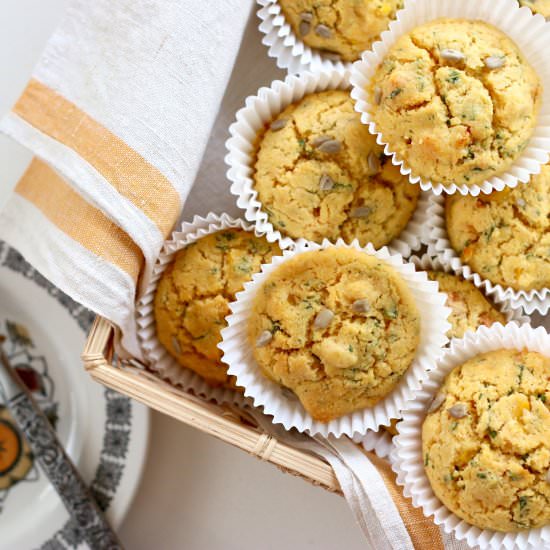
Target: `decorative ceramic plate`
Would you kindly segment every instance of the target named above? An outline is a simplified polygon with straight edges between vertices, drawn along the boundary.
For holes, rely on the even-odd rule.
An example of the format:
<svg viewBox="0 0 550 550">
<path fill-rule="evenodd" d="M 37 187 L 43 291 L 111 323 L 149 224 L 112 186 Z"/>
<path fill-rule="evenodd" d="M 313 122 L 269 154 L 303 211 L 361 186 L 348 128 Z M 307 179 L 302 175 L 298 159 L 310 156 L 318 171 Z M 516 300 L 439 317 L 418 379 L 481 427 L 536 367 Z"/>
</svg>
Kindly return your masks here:
<svg viewBox="0 0 550 550">
<path fill-rule="evenodd" d="M 129 506 L 140 479 L 148 442 L 149 416 L 147 409 L 123 396 L 94 383 L 84 370 L 80 356 L 84 347 L 85 335 L 93 319 L 93 314 L 60 292 L 29 265 L 16 251 L 0 241 L 0 333 L 7 337 L 4 347 L 10 360 L 54 426 L 67 451 L 86 481 L 90 483 L 93 494 L 115 529 L 120 524 Z M 76 548 L 83 545 L 83 536 L 70 519 L 61 501 L 34 460 L 32 454 L 4 406 L 0 388 L 0 550 L 11 550 Z"/>
</svg>

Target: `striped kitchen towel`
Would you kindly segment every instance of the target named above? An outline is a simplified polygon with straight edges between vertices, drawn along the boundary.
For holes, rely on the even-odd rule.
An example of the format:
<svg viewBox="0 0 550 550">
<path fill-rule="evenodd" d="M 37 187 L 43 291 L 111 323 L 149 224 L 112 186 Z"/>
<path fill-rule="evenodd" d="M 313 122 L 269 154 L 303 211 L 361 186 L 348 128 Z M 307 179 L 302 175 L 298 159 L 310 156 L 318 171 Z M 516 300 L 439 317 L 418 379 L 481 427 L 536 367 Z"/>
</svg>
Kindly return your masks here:
<svg viewBox="0 0 550 550">
<path fill-rule="evenodd" d="M 231 71 L 252 5 L 252 0 L 145 0 L 137 2 L 133 0 L 72 0 L 61 25 L 50 40 L 32 78 L 10 113 L 1 122 L 0 129 L 34 152 L 36 156 L 0 216 L 0 235 L 26 257 L 41 273 L 77 301 L 105 317 L 122 329 L 124 350 L 139 357 L 134 318 L 135 297 L 146 284 L 163 241 L 171 232 L 194 180 Z"/>
<path fill-rule="evenodd" d="M 420 509 L 414 507 L 410 499 L 404 497 L 402 488 L 397 485 L 396 475 L 392 470 L 388 457 L 382 458 L 373 452 L 365 451 L 360 444 L 355 444 L 346 436 L 337 439 L 332 436 L 325 438 L 320 436 L 310 437 L 293 430 L 287 431 L 279 424 L 272 424 L 271 419 L 254 409 L 251 414 L 265 433 L 279 441 L 314 454 L 324 459 L 332 468 L 345 498 L 356 521 L 364 534 L 366 550 L 467 550 L 471 547 L 464 541 L 456 538 L 453 533 L 446 533 L 442 526 L 435 525 L 432 518 L 426 517 Z"/>
</svg>

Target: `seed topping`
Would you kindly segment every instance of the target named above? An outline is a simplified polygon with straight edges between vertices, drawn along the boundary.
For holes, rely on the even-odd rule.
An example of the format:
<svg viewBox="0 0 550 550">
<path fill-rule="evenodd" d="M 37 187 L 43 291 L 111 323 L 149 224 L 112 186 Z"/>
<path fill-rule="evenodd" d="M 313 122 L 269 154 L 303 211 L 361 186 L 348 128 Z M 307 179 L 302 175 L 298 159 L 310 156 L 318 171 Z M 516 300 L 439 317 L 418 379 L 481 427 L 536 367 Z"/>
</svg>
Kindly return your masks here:
<svg viewBox="0 0 550 550">
<path fill-rule="evenodd" d="M 264 330 L 258 337 L 256 341 L 256 347 L 260 348 L 265 346 L 270 343 L 273 337 L 272 333 L 268 330 Z"/>
<path fill-rule="evenodd" d="M 280 119 L 273 121 L 270 126 L 270 129 L 275 132 L 280 130 L 284 128 L 288 122 L 288 119 Z"/>
<path fill-rule="evenodd" d="M 299 24 L 298 28 L 300 36 L 305 36 L 310 33 L 311 28 L 311 24 L 307 21 L 302 20 Z"/>
<path fill-rule="evenodd" d="M 463 403 L 456 403 L 456 404 L 449 408 L 448 411 L 450 415 L 454 418 L 459 419 L 466 417 L 468 413 L 467 405 Z"/>
<path fill-rule="evenodd" d="M 487 68 L 491 70 L 497 69 L 502 67 L 505 65 L 506 61 L 505 57 L 493 55 L 488 57 L 484 59 L 484 63 Z"/>
<path fill-rule="evenodd" d="M 440 54 L 442 59 L 451 62 L 460 62 L 465 60 L 465 56 L 463 52 L 457 50 L 448 48 L 441 50 Z"/>
<path fill-rule="evenodd" d="M 330 310 L 326 308 L 322 308 L 319 312 L 315 318 L 313 325 L 315 329 L 324 329 L 328 327 L 334 318 L 334 313 Z"/>
<path fill-rule="evenodd" d="M 172 338 L 172 345 L 175 352 L 179 355 L 183 354 L 182 353 L 181 347 L 178 340 L 174 335 Z"/>
<path fill-rule="evenodd" d="M 376 174 L 379 173 L 381 166 L 379 158 L 374 152 L 370 152 L 367 161 L 368 161 L 369 175 L 371 176 Z"/>
<path fill-rule="evenodd" d="M 318 136 L 314 138 L 311 142 L 311 145 L 316 148 L 317 148 L 321 145 L 327 141 L 331 140 L 330 136 L 322 135 L 323 136 Z"/>
<path fill-rule="evenodd" d="M 334 186 L 334 182 L 332 178 L 327 174 L 323 173 L 320 178 L 319 183 L 319 187 L 321 191 L 328 191 L 332 190 Z"/>
<path fill-rule="evenodd" d="M 335 154 L 341 151 L 341 141 L 334 139 L 329 139 L 318 145 L 317 149 L 321 152 L 329 154 Z"/>
<path fill-rule="evenodd" d="M 330 39 L 332 36 L 332 31 L 328 26 L 321 24 L 320 24 L 315 27 L 315 33 L 319 36 L 326 39 Z"/>
<path fill-rule="evenodd" d="M 444 402 L 446 398 L 446 394 L 442 392 L 439 392 L 434 398 L 431 403 L 428 409 L 428 413 L 430 413 L 434 412 L 439 409 Z"/>
<path fill-rule="evenodd" d="M 371 207 L 368 207 L 362 206 L 353 209 L 350 214 L 350 217 L 358 219 L 365 218 L 369 217 L 373 210 Z"/>
<path fill-rule="evenodd" d="M 371 307 L 369 301 L 366 299 L 359 299 L 355 301 L 354 301 L 352 305 L 352 311 L 356 313 L 366 313 L 370 311 Z"/>
</svg>

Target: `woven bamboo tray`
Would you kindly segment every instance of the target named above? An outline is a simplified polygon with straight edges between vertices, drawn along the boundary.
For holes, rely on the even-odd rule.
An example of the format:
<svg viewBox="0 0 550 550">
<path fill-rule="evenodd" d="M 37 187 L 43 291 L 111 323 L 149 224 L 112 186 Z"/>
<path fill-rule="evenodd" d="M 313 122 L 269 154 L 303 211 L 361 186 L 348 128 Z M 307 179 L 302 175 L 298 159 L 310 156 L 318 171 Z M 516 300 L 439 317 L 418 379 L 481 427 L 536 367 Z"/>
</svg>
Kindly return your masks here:
<svg viewBox="0 0 550 550">
<path fill-rule="evenodd" d="M 243 411 L 218 405 L 174 387 L 163 381 L 148 371 L 137 360 L 118 360 L 114 354 L 115 328 L 104 318 L 97 316 L 90 331 L 82 357 L 86 369 L 94 380 L 101 384 L 187 424 L 273 464 L 283 471 L 303 478 L 311 483 L 322 487 L 332 492 L 341 493 L 340 487 L 330 466 L 322 460 L 308 453 L 296 449 L 263 432 L 257 425 L 254 420 Z"/>
</svg>

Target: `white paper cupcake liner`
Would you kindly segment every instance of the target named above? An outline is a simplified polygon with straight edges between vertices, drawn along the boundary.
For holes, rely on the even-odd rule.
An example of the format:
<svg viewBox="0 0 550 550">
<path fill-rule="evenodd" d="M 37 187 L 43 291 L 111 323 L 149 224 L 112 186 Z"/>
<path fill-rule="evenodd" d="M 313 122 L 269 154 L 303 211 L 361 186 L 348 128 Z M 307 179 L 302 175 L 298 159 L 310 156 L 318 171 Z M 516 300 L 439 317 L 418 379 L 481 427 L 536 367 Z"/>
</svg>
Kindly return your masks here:
<svg viewBox="0 0 550 550">
<path fill-rule="evenodd" d="M 308 71 L 323 71 L 335 69 L 339 70 L 350 69 L 351 63 L 333 59 L 324 56 L 318 51 L 309 47 L 300 39 L 296 35 L 285 17 L 277 0 L 257 0 L 260 7 L 257 14 L 261 22 L 258 29 L 263 33 L 262 43 L 268 47 L 268 55 L 275 59 L 278 67 L 286 70 L 290 73 L 300 73 Z"/>
<path fill-rule="evenodd" d="M 402 256 L 393 254 L 385 247 L 377 251 L 370 244 L 362 249 L 356 241 L 349 245 L 339 239 L 335 245 L 326 240 L 320 245 L 309 242 L 299 242 L 294 250 L 287 250 L 282 255 L 272 259 L 272 263 L 263 265 L 261 272 L 255 275 L 242 292 L 237 294 L 237 300 L 230 305 L 232 314 L 227 317 L 228 325 L 222 332 L 222 342 L 219 346 L 224 353 L 223 361 L 230 366 L 228 372 L 236 377 L 238 385 L 245 388 L 245 396 L 252 398 L 254 405 L 263 407 L 264 413 L 274 416 L 274 423 L 280 423 L 287 429 L 295 428 L 311 435 L 333 436 L 365 434 L 368 429 L 376 431 L 379 425 L 388 424 L 391 418 L 396 418 L 406 402 L 414 398 L 427 376 L 427 371 L 432 368 L 448 340 L 445 335 L 450 326 L 446 320 L 451 311 L 444 306 L 445 296 L 437 291 L 438 284 L 428 280 L 424 272 L 416 272 L 413 264 L 403 262 Z M 326 249 L 335 246 L 341 248 L 353 248 L 374 256 L 392 266 L 405 281 L 413 295 L 421 315 L 421 337 L 415 359 L 393 391 L 376 405 L 325 423 L 314 420 L 305 410 L 294 394 L 267 379 L 261 372 L 254 359 L 247 332 L 249 315 L 257 292 L 275 269 L 290 258 L 305 251 Z"/>
<path fill-rule="evenodd" d="M 505 325 L 495 324 L 490 327 L 482 327 L 474 333 L 467 333 L 464 339 L 456 339 L 451 342 L 450 348 L 438 362 L 436 368 L 430 372 L 429 377 L 414 402 L 409 402 L 403 413 L 403 420 L 400 424 L 399 433 L 393 440 L 396 449 L 392 453 L 392 466 L 397 475 L 397 483 L 404 487 L 404 496 L 412 498 L 413 506 L 422 508 L 426 517 L 433 516 L 435 524 L 442 525 L 446 533 L 453 532 L 457 539 L 464 540 L 472 547 L 478 546 L 482 549 L 505 549 L 547 548 L 550 543 L 550 526 L 519 533 L 504 533 L 491 530 L 482 530 L 469 524 L 447 509 L 434 494 L 424 469 L 422 451 L 422 426 L 427 409 L 438 389 L 452 369 L 479 354 L 504 348 L 511 349 L 536 351 L 550 358 L 550 337 L 543 327 L 533 328 L 526 324 L 520 326 L 514 323 Z"/>
<path fill-rule="evenodd" d="M 393 449 L 392 439 L 392 435 L 381 427 L 378 432 L 370 431 L 370 429 L 364 437 L 355 437 L 354 441 L 361 444 L 366 450 L 374 452 L 382 458 L 387 458 L 391 460 L 391 453 Z M 521 308 L 513 308 L 509 300 L 500 300 L 496 293 L 488 295 L 483 287 L 470 278 L 470 280 L 506 317 L 506 322 L 514 322 L 519 325 L 531 322 L 528 316 L 522 315 Z M 449 263 L 443 263 L 440 259 L 429 254 L 425 254 L 421 257 L 415 256 L 410 257 L 409 261 L 415 265 L 418 270 L 427 271 L 427 270 L 440 271 L 447 273 L 452 273 L 466 278 L 461 271 L 455 272 Z"/>
<path fill-rule="evenodd" d="M 451 245 L 446 228 L 445 209 L 445 200 L 443 196 L 431 195 L 428 200 L 427 217 L 424 231 L 422 235 L 423 244 L 427 245 L 429 253 L 437 256 L 442 263 L 450 266 L 453 271 L 460 274 L 465 278 L 472 281 L 478 288 L 482 289 L 486 295 L 491 296 L 493 300 L 509 301 L 513 309 L 521 308 L 529 315 L 536 311 L 545 316 L 550 308 L 550 288 L 527 291 L 518 290 L 493 283 L 487 279 L 483 278 L 462 261 Z"/>
<path fill-rule="evenodd" d="M 464 195 L 470 194 L 475 196 L 508 187 L 513 188 L 520 182 L 526 183 L 532 174 L 540 173 L 540 167 L 548 162 L 550 149 L 550 64 L 548 56 L 550 49 L 550 26 L 541 15 L 533 15 L 529 8 L 520 8 L 516 0 L 463 0 L 406 0 L 404 9 L 398 12 L 397 18 L 381 36 L 381 40 L 373 45 L 373 49 L 363 53 L 362 59 L 353 64 L 351 82 L 353 87 L 352 96 L 356 102 L 356 110 L 361 113 L 361 119 L 377 137 L 378 143 L 385 146 L 385 153 L 392 156 L 393 163 L 400 168 L 402 174 L 409 176 L 410 181 L 420 185 L 423 190 L 431 189 L 435 194 L 459 192 Z M 423 180 L 412 173 L 410 168 L 394 153 L 377 128 L 370 114 L 372 106 L 369 102 L 368 85 L 376 70 L 390 49 L 400 37 L 418 26 L 441 17 L 461 18 L 482 20 L 495 26 L 509 36 L 517 45 L 538 74 L 543 85 L 543 96 L 537 125 L 527 147 L 520 158 L 502 175 L 493 177 L 480 184 L 466 185 L 448 184 Z"/>
<path fill-rule="evenodd" d="M 207 235 L 229 228 L 238 228 L 253 232 L 258 236 L 265 235 L 256 231 L 254 227 L 239 219 L 235 219 L 224 213 L 220 215 L 210 213 L 205 217 L 195 216 L 191 222 L 183 222 L 181 230 L 173 233 L 170 239 L 164 245 L 154 268 L 151 279 L 137 307 L 138 336 L 145 359 L 150 369 L 156 373 L 164 380 L 187 391 L 192 390 L 195 395 L 214 400 L 218 403 L 227 403 L 241 406 L 250 405 L 251 401 L 245 398 L 243 394 L 229 388 L 219 387 L 213 387 L 195 372 L 180 365 L 168 352 L 157 338 L 154 311 L 154 298 L 158 284 L 165 270 L 172 262 L 176 253 L 190 244 Z"/>
<path fill-rule="evenodd" d="M 257 230 L 267 235 L 269 240 L 278 240 L 282 246 L 290 246 L 295 241 L 274 228 L 264 210 L 253 185 L 253 177 L 257 136 L 260 131 L 289 105 L 298 101 L 307 95 L 316 92 L 338 89 L 345 90 L 349 89 L 349 71 L 328 70 L 315 73 L 305 73 L 299 76 L 290 75 L 283 81 L 274 81 L 269 88 L 261 88 L 255 96 L 250 96 L 246 99 L 245 106 L 236 113 L 236 121 L 229 127 L 230 136 L 226 143 L 227 153 L 225 160 L 229 168 L 227 175 L 231 182 L 231 193 L 237 197 L 237 205 L 245 211 L 245 219 L 254 224 Z M 407 226 L 398 237 L 389 244 L 390 248 L 407 257 L 421 246 L 420 233 L 426 220 L 428 203 L 428 194 L 421 193 L 417 208 Z"/>
<path fill-rule="evenodd" d="M 513 306 L 509 300 L 501 298 L 498 294 L 495 289 L 489 293 L 480 281 L 479 277 L 476 279 L 471 273 L 466 277 L 464 265 L 459 271 L 454 270 L 450 262 L 443 258 L 435 257 L 428 253 L 421 257 L 413 256 L 409 259 L 418 269 L 426 271 L 426 270 L 441 271 L 459 276 L 469 281 L 481 291 L 506 318 L 506 322 L 515 322 L 518 324 L 530 323 L 530 319 L 526 316 L 522 314 L 521 308 Z"/>
<path fill-rule="evenodd" d="M 393 450 L 392 435 L 381 427 L 378 431 L 368 430 L 365 435 L 356 435 L 353 439 L 354 442 L 361 445 L 366 451 L 374 452 L 378 457 L 390 460 L 390 456 Z"/>
</svg>

